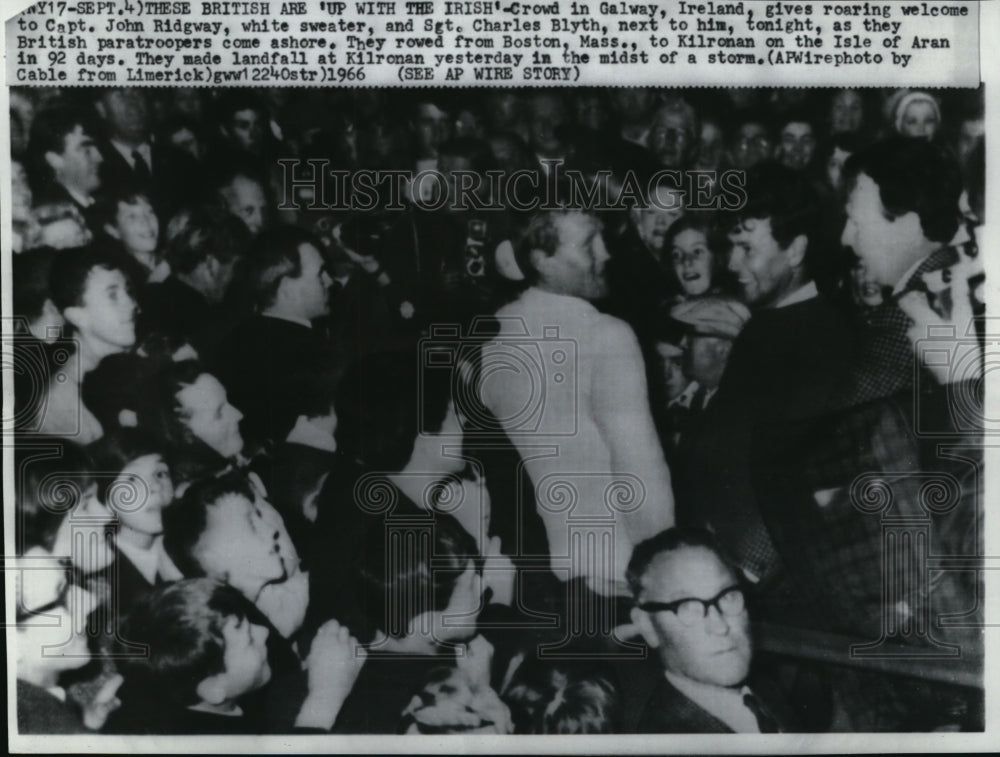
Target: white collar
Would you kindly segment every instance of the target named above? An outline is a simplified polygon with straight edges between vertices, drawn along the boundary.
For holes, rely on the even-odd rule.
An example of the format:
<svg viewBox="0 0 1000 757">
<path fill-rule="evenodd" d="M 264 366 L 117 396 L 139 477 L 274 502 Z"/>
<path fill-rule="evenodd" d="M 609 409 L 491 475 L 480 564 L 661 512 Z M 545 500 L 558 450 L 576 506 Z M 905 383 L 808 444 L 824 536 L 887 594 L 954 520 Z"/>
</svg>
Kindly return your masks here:
<svg viewBox="0 0 1000 757">
<path fill-rule="evenodd" d="M 807 301 L 818 296 L 818 290 L 814 281 L 810 281 L 786 296 L 773 306 L 774 310 L 780 308 Z"/>
<path fill-rule="evenodd" d="M 212 705 L 202 702 L 188 707 L 189 710 L 208 713 L 216 715 L 231 717 L 240 717 L 244 714 L 242 710 L 238 705 L 234 705 L 233 709 L 229 710 L 222 710 Z"/>
<path fill-rule="evenodd" d="M 694 397 L 700 388 L 700 384 L 696 381 L 692 381 L 687 386 L 680 394 L 668 403 L 668 407 L 680 406 L 689 409 L 693 401 Z"/>
<path fill-rule="evenodd" d="M 670 684 L 696 704 L 723 722 L 737 733 L 760 733 L 760 728 L 756 717 L 743 702 L 743 697 L 752 691 L 745 685 L 738 688 L 725 687 L 702 683 L 664 670 L 666 678 Z"/>
<path fill-rule="evenodd" d="M 913 264 L 903 275 L 892 290 L 892 295 L 898 295 L 903 291 L 910 279 L 921 265 L 925 262 L 930 255 L 926 255 L 917 260 Z"/>
<path fill-rule="evenodd" d="M 295 425 L 286 438 L 286 442 L 293 443 L 329 452 L 336 452 L 337 446 L 335 439 L 331 434 L 318 427 L 303 415 L 298 415 Z"/>
<path fill-rule="evenodd" d="M 64 188 L 74 201 L 85 208 L 89 208 L 95 201 L 93 197 L 89 196 L 84 196 L 74 189 L 64 184 L 62 185 Z"/>
<path fill-rule="evenodd" d="M 116 544 L 119 550 L 135 567 L 150 585 L 154 585 L 158 574 L 165 580 L 171 581 L 180 579 L 184 577 L 169 557 L 164 549 L 162 535 L 154 539 L 153 545 L 147 550 L 143 550 L 116 538 Z"/>
<path fill-rule="evenodd" d="M 260 314 L 265 317 L 277 319 L 301 325 L 312 330 L 312 323 L 306 319 L 300 318 L 293 316 L 270 312 L 264 312 Z"/>
<path fill-rule="evenodd" d="M 136 147 L 130 147 L 119 141 L 111 139 L 111 144 L 122 156 L 131 168 L 135 168 L 135 160 L 133 153 L 138 151 L 145 161 L 149 170 L 152 171 L 151 148 L 149 143 L 145 142 Z"/>
</svg>

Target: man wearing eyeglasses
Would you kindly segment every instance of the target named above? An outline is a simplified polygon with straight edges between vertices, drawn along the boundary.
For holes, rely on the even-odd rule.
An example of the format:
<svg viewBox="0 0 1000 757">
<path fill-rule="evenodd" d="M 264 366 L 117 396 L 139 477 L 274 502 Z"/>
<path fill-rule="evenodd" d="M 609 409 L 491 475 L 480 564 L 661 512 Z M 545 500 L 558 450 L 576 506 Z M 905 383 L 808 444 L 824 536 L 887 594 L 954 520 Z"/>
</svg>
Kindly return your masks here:
<svg viewBox="0 0 1000 757">
<path fill-rule="evenodd" d="M 631 677 L 623 708 L 625 732 L 662 733 L 776 733 L 789 730 L 790 718 L 774 694 L 747 685 L 753 653 L 749 614 L 739 574 L 721 553 L 714 537 L 707 531 L 691 528 L 670 528 L 636 546 L 626 574 L 636 603 L 631 619 L 648 646 L 658 656 L 662 672 L 659 680 L 642 686 L 642 676 Z"/>
</svg>

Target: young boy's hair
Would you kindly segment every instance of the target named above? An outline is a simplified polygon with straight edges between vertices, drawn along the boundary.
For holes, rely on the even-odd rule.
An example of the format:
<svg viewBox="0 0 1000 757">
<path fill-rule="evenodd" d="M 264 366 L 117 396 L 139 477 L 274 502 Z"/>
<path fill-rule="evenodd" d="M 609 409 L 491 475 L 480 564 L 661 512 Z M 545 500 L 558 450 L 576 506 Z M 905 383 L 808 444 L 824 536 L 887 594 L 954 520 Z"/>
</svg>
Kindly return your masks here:
<svg viewBox="0 0 1000 757">
<path fill-rule="evenodd" d="M 107 434 L 91 446 L 90 450 L 93 457 L 97 483 L 97 494 L 100 502 L 109 506 L 108 496 L 122 471 L 132 462 L 149 455 L 163 455 L 163 447 L 144 431 L 136 428 L 118 428 Z M 134 492 L 136 497 L 144 495 L 141 483 L 138 490 Z M 141 506 L 143 502 L 135 502 L 131 506 Z"/>
<path fill-rule="evenodd" d="M 578 734 L 614 732 L 617 715 L 618 698 L 616 690 L 606 678 L 595 671 L 578 671 L 565 666 L 545 665 L 531 665 L 518 673 L 513 683 L 503 697 L 510 708 L 516 734 Z"/>
<path fill-rule="evenodd" d="M 252 605 L 234 589 L 209 578 L 187 579 L 151 590 L 138 599 L 124 619 L 119 638 L 128 640 L 129 645 L 146 645 L 148 650 L 145 656 L 129 655 L 125 676 L 135 683 L 142 681 L 147 691 L 159 692 L 181 707 L 193 705 L 201 701 L 196 689 L 201 681 L 225 671 L 225 645 L 223 629 L 228 618 L 234 617 L 239 621 L 256 616 Z"/>
<path fill-rule="evenodd" d="M 448 606 L 457 583 L 471 561 L 475 562 L 479 557 L 475 541 L 451 515 L 424 513 L 424 523 L 419 522 L 417 513 L 405 523 L 394 524 L 390 516 L 383 527 L 376 526 L 368 529 L 357 557 L 357 588 L 359 604 L 367 626 L 361 633 L 370 637 L 380 630 L 389 636 L 400 637 L 405 636 L 410 621 L 425 612 L 442 611 Z"/>
</svg>

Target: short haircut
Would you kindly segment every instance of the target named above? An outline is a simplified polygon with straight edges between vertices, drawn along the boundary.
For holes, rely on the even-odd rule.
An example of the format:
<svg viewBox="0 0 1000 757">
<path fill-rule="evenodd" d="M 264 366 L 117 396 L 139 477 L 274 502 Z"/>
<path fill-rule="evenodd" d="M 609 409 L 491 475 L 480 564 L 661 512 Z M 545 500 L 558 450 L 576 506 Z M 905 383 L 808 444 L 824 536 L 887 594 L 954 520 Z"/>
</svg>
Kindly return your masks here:
<svg viewBox="0 0 1000 757">
<path fill-rule="evenodd" d="M 654 112 L 651 120 L 654 124 L 661 118 L 670 115 L 677 115 L 684 119 L 689 138 L 697 141 L 700 135 L 700 122 L 696 111 L 685 99 L 678 97 L 671 97 Z"/>
<path fill-rule="evenodd" d="M 861 173 L 869 176 L 878 187 L 884 214 L 890 221 L 914 211 L 918 216 L 924 235 L 928 240 L 944 244 L 950 241 L 957 230 L 960 218 L 959 199 L 962 189 L 960 169 L 956 159 L 941 147 L 923 139 L 898 136 L 878 142 L 852 155 L 845 165 L 848 186 L 852 187 Z"/>
<path fill-rule="evenodd" d="M 188 275 L 211 256 L 223 263 L 228 263 L 243 255 L 249 239 L 249 232 L 240 220 L 220 208 L 205 207 L 189 212 L 185 222 L 175 229 L 169 229 L 165 257 L 174 272 Z"/>
<path fill-rule="evenodd" d="M 91 272 L 96 268 L 103 268 L 110 271 L 117 270 L 122 271 L 121 266 L 113 255 L 92 245 L 84 247 L 59 250 L 54 256 L 49 277 L 51 298 L 58 309 L 63 313 L 67 308 L 83 306 L 83 298 Z"/>
<path fill-rule="evenodd" d="M 643 581 L 651 565 L 657 556 L 687 547 L 699 547 L 707 549 L 717 556 L 738 580 L 741 575 L 735 564 L 716 537 L 708 530 L 695 527 L 671 527 L 639 543 L 634 549 L 626 571 L 626 577 L 634 599 L 638 601 L 644 588 Z"/>
<path fill-rule="evenodd" d="M 361 634 L 370 638 L 378 630 L 390 636 L 403 637 L 410 621 L 425 612 L 442 611 L 448 606 L 459 578 L 480 557 L 475 541 L 453 517 L 447 514 L 426 512 L 431 534 L 430 542 L 420 539 L 420 525 L 413 520 L 407 520 L 406 524 L 394 527 L 391 521 L 368 528 L 355 555 L 357 598 L 367 627 Z M 397 527 L 401 531 L 414 530 L 410 533 L 394 532 Z"/>
<path fill-rule="evenodd" d="M 809 181 L 800 173 L 776 163 L 768 162 L 748 169 L 746 179 L 747 203 L 732 214 L 734 229 L 749 219 L 770 219 L 772 236 L 782 249 L 786 249 L 799 235 L 804 235 L 809 241 L 806 254 L 807 263 L 811 256 L 809 249 L 819 242 L 817 238 L 820 227 L 820 208 L 817 196 Z"/>
<path fill-rule="evenodd" d="M 79 126 L 83 127 L 84 131 L 90 134 L 94 133 L 89 127 L 88 119 L 80 109 L 64 105 L 60 105 L 43 110 L 36 115 L 32 123 L 27 159 L 32 176 L 38 179 L 51 177 L 52 171 L 45 158 L 46 153 L 50 152 L 61 155 L 66 147 L 65 138 Z"/>
<path fill-rule="evenodd" d="M 514 680 L 504 696 L 504 700 L 510 706 L 516 734 L 605 734 L 615 732 L 617 723 L 618 693 L 608 679 L 595 671 L 582 671 L 568 665 L 538 664 L 525 664 L 517 673 Z"/>
<path fill-rule="evenodd" d="M 50 297 L 50 271 L 57 251 L 50 247 L 38 247 L 13 256 L 12 266 L 13 312 L 15 317 L 26 318 L 30 322 L 42 315 L 45 303 Z"/>
<path fill-rule="evenodd" d="M 53 551 L 58 530 L 63 522 L 74 510 L 93 481 L 91 459 L 82 447 L 68 440 L 33 435 L 30 440 L 22 439 L 15 447 L 15 470 L 14 489 L 18 525 L 14 532 L 20 536 L 16 547 L 19 555 L 39 545 L 47 552 Z"/>
<path fill-rule="evenodd" d="M 118 638 L 128 640 L 127 645 L 147 645 L 149 654 L 141 657 L 129 655 L 125 671 L 128 678 L 144 683 L 147 696 L 151 690 L 160 692 L 176 705 L 189 706 L 199 703 L 198 685 L 204 680 L 225 671 L 225 641 L 223 631 L 227 619 L 235 618 L 239 621 L 255 617 L 252 606 L 238 591 L 219 582 L 204 578 L 191 578 L 154 589 L 139 597 L 124 619 Z"/>
<path fill-rule="evenodd" d="M 94 461 L 94 468 L 96 475 L 98 500 L 109 507 L 108 496 L 122 470 L 137 459 L 150 455 L 163 455 L 162 447 L 147 433 L 137 428 L 119 428 L 105 435 L 91 446 L 91 450 Z M 144 492 L 140 490 L 131 497 L 135 500 Z M 144 503 L 132 500 L 131 505 L 139 507 Z"/>
<path fill-rule="evenodd" d="M 249 280 L 257 306 L 263 309 L 273 304 L 282 280 L 286 278 L 299 278 L 302 273 L 301 257 L 299 249 L 302 245 L 311 245 L 322 254 L 323 244 L 311 233 L 296 226 L 284 225 L 262 231 L 253 244 L 249 257 L 250 269 Z"/>
<path fill-rule="evenodd" d="M 600 226 L 596 217 L 585 211 L 568 207 L 561 207 L 552 209 L 541 209 L 536 212 L 517 236 L 514 245 L 515 259 L 527 282 L 532 285 L 538 281 L 538 273 L 531 261 L 532 251 L 540 250 L 550 257 L 555 253 L 559 245 L 559 230 L 557 226 L 557 218 L 579 213 L 592 217 Z"/>
<path fill-rule="evenodd" d="M 340 383 L 335 404 L 338 420 L 335 434 L 339 449 L 350 458 L 360 461 L 365 471 L 400 472 L 411 458 L 418 433 L 438 434 L 446 417 L 452 391 L 453 371 L 441 368 L 428 369 L 421 363 L 415 347 L 411 352 L 384 352 L 362 357 L 348 369 Z"/>
<path fill-rule="evenodd" d="M 180 571 L 187 576 L 205 576 L 198 556 L 198 547 L 207 526 L 207 509 L 227 495 L 243 496 L 251 502 L 255 499 L 253 488 L 245 476 L 238 470 L 218 476 L 210 476 L 194 483 L 187 489 L 181 499 L 163 511 L 164 547 Z"/>
<path fill-rule="evenodd" d="M 119 208 L 120 204 L 131 205 L 138 205 L 141 201 L 153 207 L 152 201 L 148 193 L 126 184 L 127 185 L 113 185 L 104 193 L 95 207 L 94 219 L 95 225 L 101 228 L 106 225 L 117 226 Z"/>
</svg>

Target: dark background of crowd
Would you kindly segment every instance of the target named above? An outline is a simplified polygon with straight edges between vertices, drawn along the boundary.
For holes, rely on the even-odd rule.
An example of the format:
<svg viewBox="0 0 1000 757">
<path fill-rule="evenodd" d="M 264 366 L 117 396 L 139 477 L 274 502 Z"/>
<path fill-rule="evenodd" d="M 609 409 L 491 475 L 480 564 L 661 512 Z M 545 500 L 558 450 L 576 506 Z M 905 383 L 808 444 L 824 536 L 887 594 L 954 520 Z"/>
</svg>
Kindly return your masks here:
<svg viewBox="0 0 1000 757">
<path fill-rule="evenodd" d="M 640 190 L 628 209 L 595 210 L 609 255 L 608 290 L 595 304 L 631 325 L 645 358 L 650 407 L 676 490 L 678 523 L 704 525 L 691 503 L 710 497 L 704 483 L 714 475 L 685 441 L 703 438 L 701 411 L 709 407 L 734 341 L 749 319 L 739 266 L 730 263 L 740 209 L 694 210 L 690 193 L 680 207 L 663 209 L 650 196 L 693 187 L 672 179 L 648 183 L 659 169 L 705 174 L 700 198 L 709 207 L 725 192 L 719 185 L 725 170 L 777 187 L 775 201 L 791 207 L 808 195 L 808 278 L 843 318 L 846 346 L 891 298 L 841 242 L 850 185 L 845 162 L 894 136 L 928 143 L 955 172 L 963 215 L 949 247 L 969 250 L 984 219 L 983 90 L 574 88 L 571 90 L 11 89 L 15 422 L 18 430 L 18 551 L 59 554 L 66 511 L 111 509 L 113 483 L 138 460 L 154 457 L 168 470 L 161 527 L 145 533 L 160 555 L 153 572 L 122 568 L 129 552 L 115 547 L 109 565 L 73 566 L 69 582 L 87 588 L 104 608 L 108 629 L 127 618 L 128 632 L 91 633 L 92 661 L 46 674 L 70 692 L 64 709 L 19 687 L 19 719 L 27 708 L 44 714 L 21 729 L 73 730 L 117 668 L 107 655 L 121 639 L 141 638 L 164 610 L 194 600 L 272 631 L 267 642 L 272 680 L 240 703 L 253 732 L 588 732 L 630 728 L 621 714 L 632 673 L 590 658 L 609 654 L 616 638 L 571 640 L 569 663 L 532 659 L 532 652 L 566 634 L 524 620 L 542 611 L 566 618 L 562 585 L 530 562 L 549 553 L 530 493 L 511 473 L 521 461 L 494 417 L 463 407 L 479 345 L 497 335 L 491 316 L 532 279 L 518 244 L 534 212 L 517 210 L 483 186 L 477 194 L 505 208 L 455 209 L 456 171 L 525 171 L 539 179 L 518 185 L 518 202 L 529 203 L 549 181 L 549 160 L 592 180 L 602 171 L 612 194 L 636 179 Z M 736 564 L 754 577 L 746 591 L 755 620 L 868 641 L 881 635 L 883 527 L 854 513 L 841 521 L 795 523 L 782 508 L 806 490 L 832 490 L 868 471 L 937 470 L 909 425 L 883 410 L 836 416 L 828 447 L 807 442 L 820 436 L 812 397 L 785 397 L 797 411 L 755 419 L 756 445 L 747 445 L 745 482 L 776 509 L 717 532 Z M 394 477 L 389 499 L 404 501 L 396 515 L 437 512 L 435 548 L 452 557 L 451 573 L 463 573 L 463 557 L 515 569 L 514 585 L 490 583 L 478 622 L 495 649 L 487 684 L 465 693 L 464 718 L 417 713 L 447 710 L 463 689 L 427 647 L 372 673 L 385 618 L 373 621 L 368 603 L 376 604 L 405 580 L 371 575 L 388 526 L 371 475 L 414 468 L 437 475 L 427 502 Z M 982 729 L 981 691 L 873 670 L 760 653 L 756 662 L 796 708 L 798 726 L 807 731 Z M 126 678 L 110 732 L 215 732 L 219 723 L 163 714 L 154 693 L 196 673 L 177 668 L 118 664 Z M 330 209 L 308 209 L 316 194 L 336 191 L 308 179 L 307 160 L 344 172 L 438 170 L 444 180 L 404 189 L 404 208 L 355 211 L 340 196 Z M 253 512 L 273 533 L 277 573 L 250 578 L 247 585 L 233 575 L 256 563 L 260 545 L 217 542 L 232 564 L 216 566 L 204 547 L 206 513 L 226 496 L 271 503 Z M 467 436 L 502 439 L 469 453 L 478 466 L 421 457 L 420 439 L 445 433 L 453 421 Z M 348 677 L 336 723 L 288 711 L 316 692 L 323 675 Z M 55 510 L 30 452 L 57 443 L 62 450 L 51 472 L 74 479 L 73 501 Z M 962 478 L 962 513 L 950 519 L 948 547 L 975 555 L 977 490 Z M 457 494 L 488 498 L 493 513 L 482 521 L 448 517 L 446 503 Z M 756 365 L 761 383 L 799 375 L 765 341 Z M 459 359 L 439 376 L 421 362 L 428 339 L 450 342 Z M 975 570 L 944 590 L 960 614 L 979 590 Z M 369 646 L 369 659 L 356 687 L 343 649 L 357 638 Z M 239 592 L 188 585 L 180 576 L 218 578 Z M 108 275 L 106 299 L 95 305 L 94 270 Z M 762 529 L 761 553 L 740 540 Z M 294 186 L 278 161 L 297 160 Z M 834 378 L 808 391 L 835 394 Z M 851 368 L 847 347 L 830 362 Z M 561 721 L 550 705 L 569 701 Z"/>
</svg>

